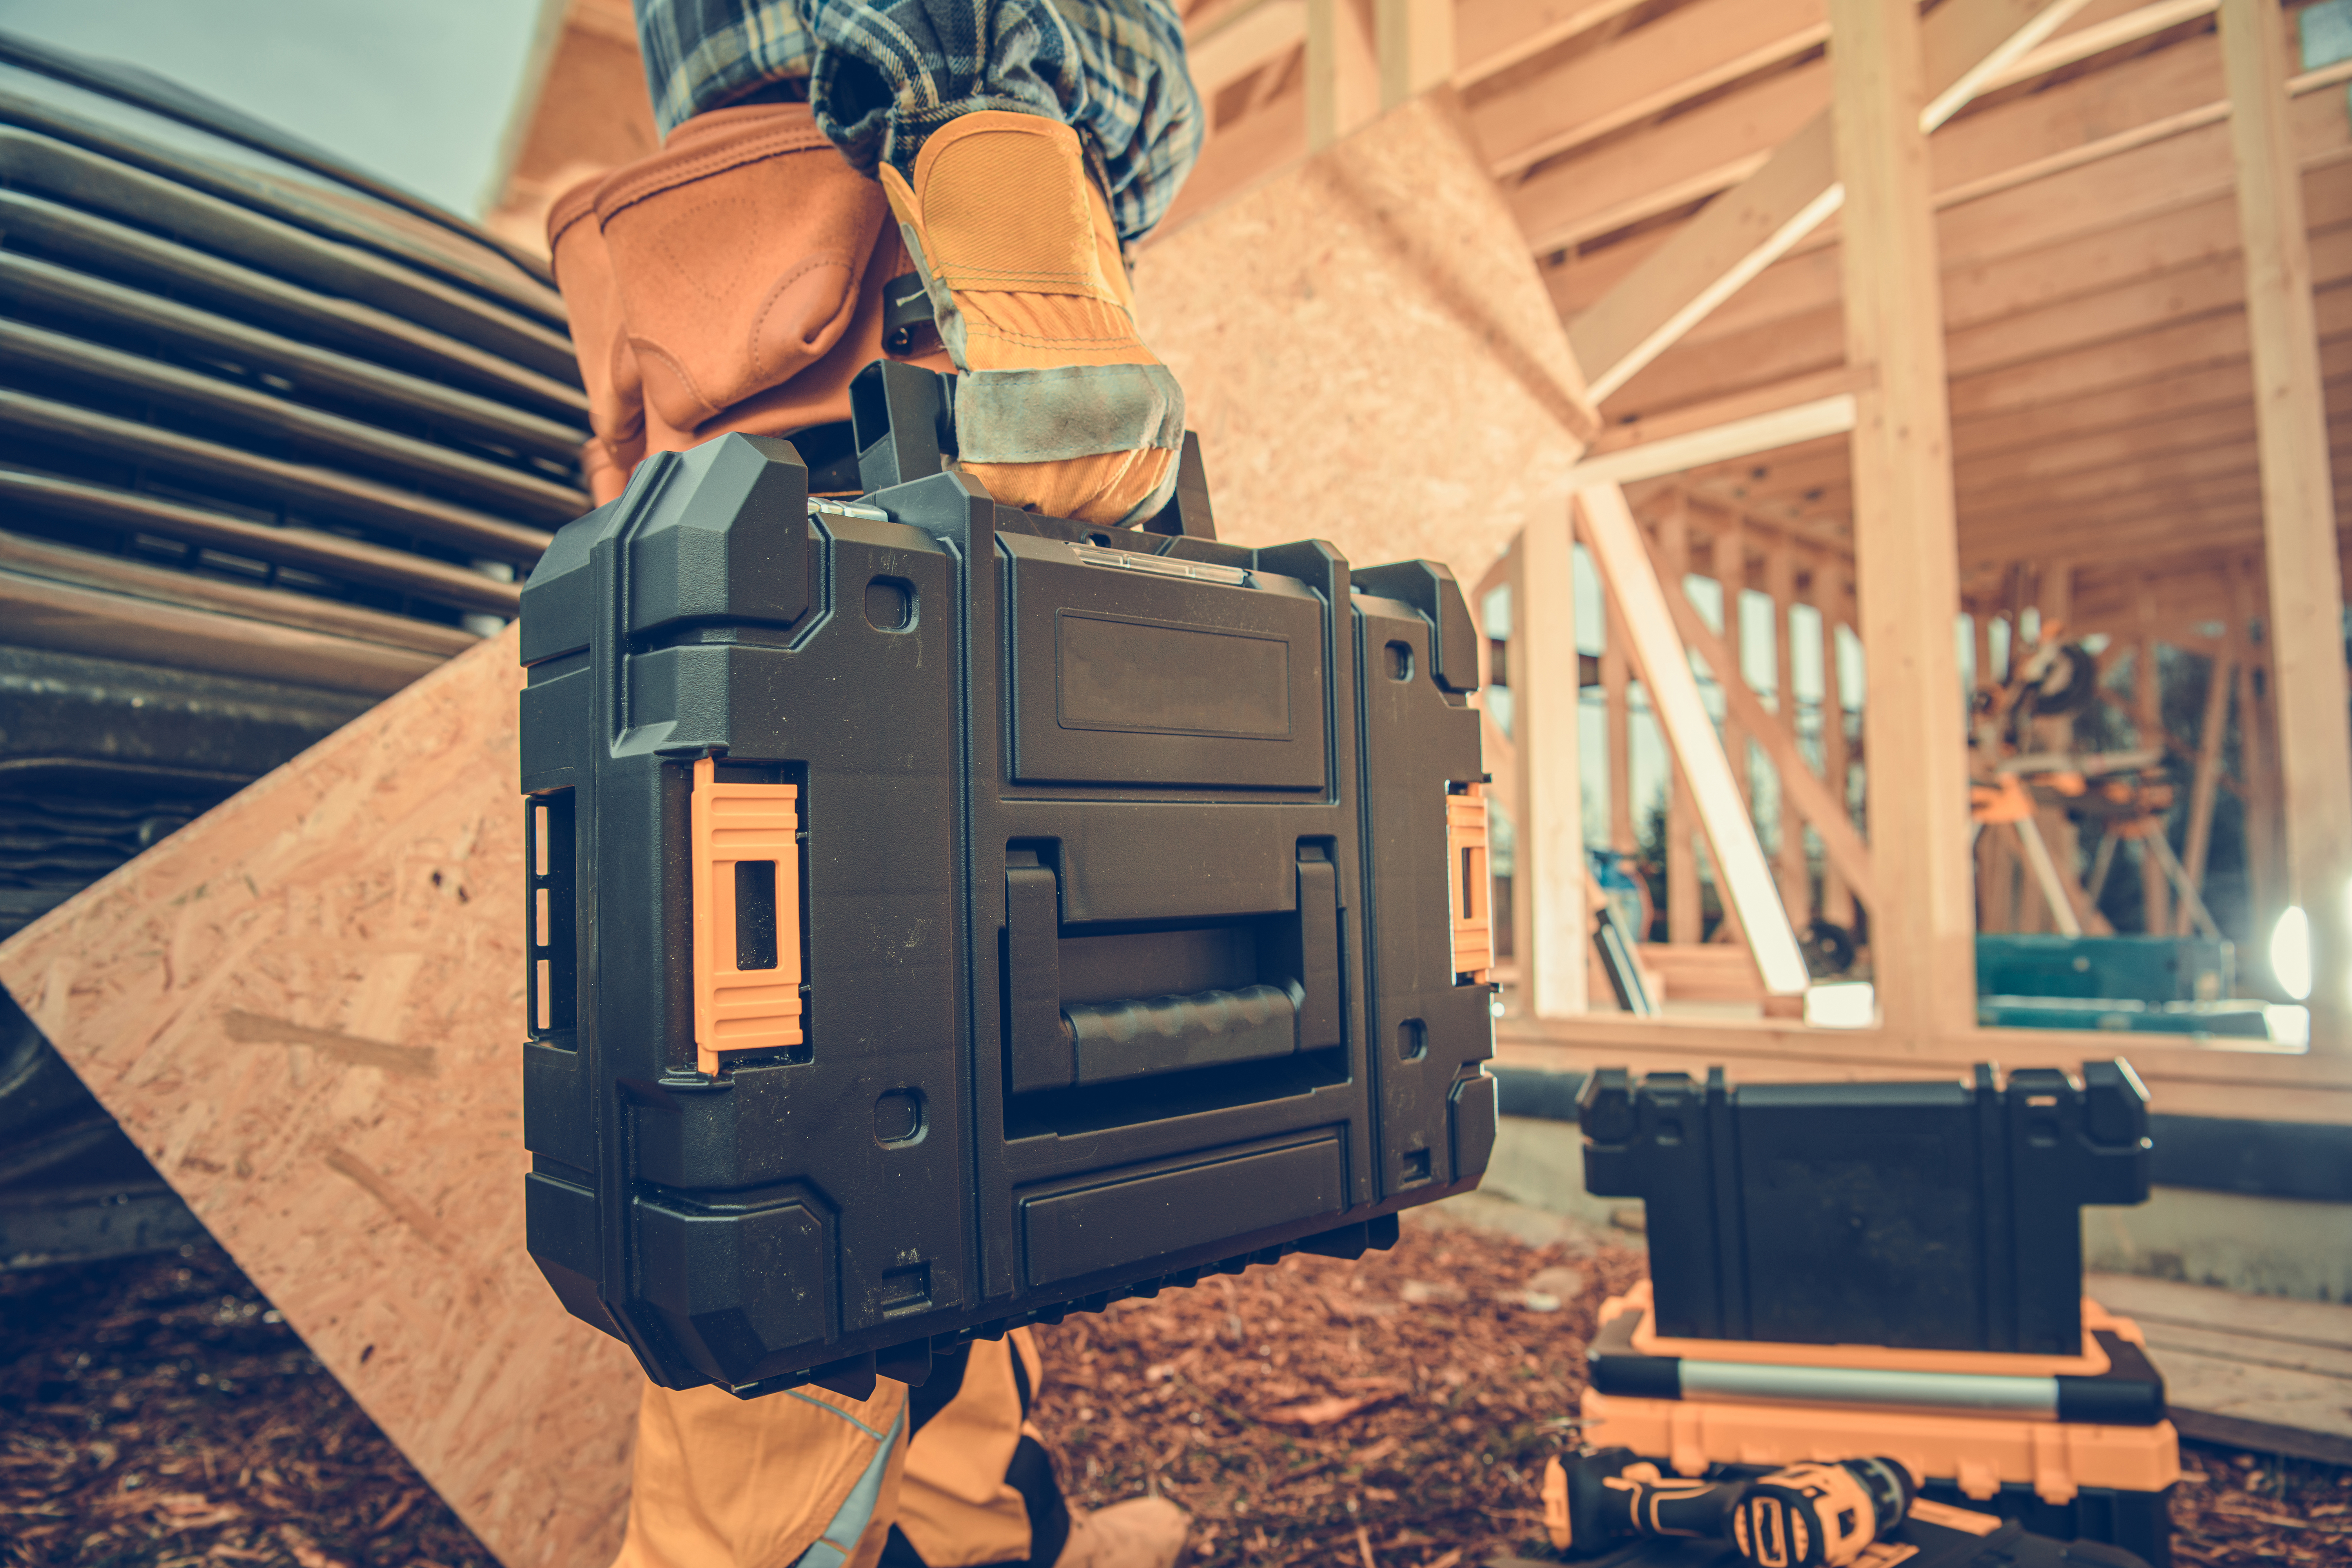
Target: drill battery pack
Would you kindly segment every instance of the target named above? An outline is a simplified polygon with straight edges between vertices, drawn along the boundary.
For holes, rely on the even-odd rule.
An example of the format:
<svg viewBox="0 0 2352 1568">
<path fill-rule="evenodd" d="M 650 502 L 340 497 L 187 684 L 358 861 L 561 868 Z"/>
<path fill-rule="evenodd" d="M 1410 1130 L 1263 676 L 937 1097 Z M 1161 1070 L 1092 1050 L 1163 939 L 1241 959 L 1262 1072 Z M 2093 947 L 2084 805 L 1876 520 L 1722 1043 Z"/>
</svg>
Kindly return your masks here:
<svg viewBox="0 0 2352 1568">
<path fill-rule="evenodd" d="M 2126 1062 L 2087 1062 L 2079 1081 L 2061 1070 L 1976 1068 L 1969 1081 L 1727 1085 L 1719 1067 L 1700 1085 L 1685 1073 L 1651 1073 L 1636 1084 L 1623 1069 L 1603 1068 L 1588 1078 L 1580 1100 L 1586 1185 L 1592 1194 L 1644 1200 L 1657 1332 L 1666 1337 L 2071 1357 L 2083 1353 L 2081 1205 L 2141 1204 L 2149 1193 L 2151 1161 L 2146 1090 Z"/>
<path fill-rule="evenodd" d="M 1474 627 L 1452 574 L 1424 562 L 1356 570 L 1322 542 L 1250 548 L 1217 541 L 1190 438 L 1176 501 L 1147 528 L 1093 528 L 1002 507 L 950 464 L 952 381 L 885 363 L 853 385 L 859 500 L 814 499 L 793 445 L 737 435 L 641 463 L 624 496 L 562 530 L 522 592 L 521 780 L 529 839 L 527 1112 L 529 1249 L 571 1312 L 627 1342 L 656 1383 L 757 1394 L 811 1382 L 862 1394 L 878 1372 L 919 1384 L 934 1350 L 1304 1250 L 1349 1257 L 1393 1242 L 1398 1210 L 1475 1185 L 1494 1142 L 1486 857 Z"/>
</svg>

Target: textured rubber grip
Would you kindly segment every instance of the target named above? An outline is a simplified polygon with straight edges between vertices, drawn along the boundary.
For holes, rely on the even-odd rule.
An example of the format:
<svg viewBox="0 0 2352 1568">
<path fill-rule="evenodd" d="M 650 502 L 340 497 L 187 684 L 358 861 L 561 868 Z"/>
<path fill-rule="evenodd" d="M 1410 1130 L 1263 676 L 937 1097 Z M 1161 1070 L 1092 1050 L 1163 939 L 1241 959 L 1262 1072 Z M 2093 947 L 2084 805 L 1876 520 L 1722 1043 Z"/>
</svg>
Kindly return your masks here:
<svg viewBox="0 0 2352 1568">
<path fill-rule="evenodd" d="M 1099 1083 L 1195 1067 L 1288 1055 L 1297 1049 L 1298 1005 L 1290 991 L 1265 984 L 1235 989 L 1111 1002 L 1066 1004 L 1062 1009 L 1062 1026 L 1074 1047 L 1078 1084 Z"/>
</svg>

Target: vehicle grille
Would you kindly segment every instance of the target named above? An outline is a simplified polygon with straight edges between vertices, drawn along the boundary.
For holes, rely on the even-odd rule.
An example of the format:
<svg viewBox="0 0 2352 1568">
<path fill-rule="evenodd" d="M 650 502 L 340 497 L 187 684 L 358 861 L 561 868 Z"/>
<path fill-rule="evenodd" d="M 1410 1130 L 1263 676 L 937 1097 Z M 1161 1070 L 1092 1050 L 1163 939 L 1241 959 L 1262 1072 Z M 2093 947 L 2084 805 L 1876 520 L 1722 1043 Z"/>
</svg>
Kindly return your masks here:
<svg viewBox="0 0 2352 1568">
<path fill-rule="evenodd" d="M 37 612 L 70 622 L 106 595 L 178 604 L 195 627 L 265 619 L 361 648 L 340 674 L 304 667 L 301 636 L 216 666 L 227 673 L 375 693 L 391 690 L 515 613 L 520 583 L 556 527 L 587 509 L 575 462 L 587 423 L 559 298 L 546 281 L 489 242 L 235 143 L 192 136 L 135 110 L 38 74 L 0 65 L 0 579 Z M 123 658 L 203 668 L 204 637 L 143 626 L 127 614 Z M 47 645 L 89 655 L 85 640 Z"/>
</svg>

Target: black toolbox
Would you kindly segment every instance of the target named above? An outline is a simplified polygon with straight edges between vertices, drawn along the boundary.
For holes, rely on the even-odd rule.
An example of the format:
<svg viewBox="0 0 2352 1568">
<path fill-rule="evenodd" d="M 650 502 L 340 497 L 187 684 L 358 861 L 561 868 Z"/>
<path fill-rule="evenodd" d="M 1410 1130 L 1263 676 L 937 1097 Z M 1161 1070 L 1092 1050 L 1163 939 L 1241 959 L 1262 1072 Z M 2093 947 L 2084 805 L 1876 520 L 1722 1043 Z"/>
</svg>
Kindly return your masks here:
<svg viewBox="0 0 2352 1568">
<path fill-rule="evenodd" d="M 1356 572 L 1325 543 L 1244 548 L 1215 540 L 1193 450 L 1175 502 L 1150 529 L 1095 529 L 1004 508 L 941 461 L 951 381 L 886 363 L 854 388 L 862 500 L 814 500 L 790 443 L 735 436 L 644 462 L 622 498 L 562 530 L 522 593 L 521 770 L 529 837 L 528 1245 L 571 1312 L 627 1342 L 656 1382 L 759 1394 L 810 1381 L 857 1392 L 879 1371 L 920 1382 L 933 1349 L 1305 1249 L 1351 1257 L 1393 1240 L 1397 1210 L 1475 1185 L 1495 1137 L 1486 851 L 1474 627 L 1450 573 L 1421 562 Z"/>
<path fill-rule="evenodd" d="M 1624 1069 L 1604 1068 L 1588 1078 L 1580 1100 L 1587 1189 L 1595 1194 L 1644 1199 L 1657 1333 L 1664 1337 L 2071 1356 L 2083 1352 L 2081 1206 L 2145 1202 L 2152 1171 L 2146 1091 L 2126 1062 L 2086 1062 L 2079 1083 L 2060 1069 L 1976 1068 L 1969 1081 L 1727 1085 L 1719 1067 L 1701 1085 L 1682 1073 L 1650 1073 L 1637 1084 Z"/>
<path fill-rule="evenodd" d="M 1595 1194 L 1643 1199 L 1651 1278 L 1602 1306 L 1581 1412 L 1586 1442 L 1629 1447 L 1688 1475 L 1733 1459 L 1771 1464 L 1886 1453 L 1909 1467 L 1929 1500 L 2017 1521 L 2044 1561 L 2103 1562 L 2117 1547 L 2157 1568 L 2169 1563 L 2168 1502 L 2179 1473 L 2177 1434 L 2165 1418 L 2164 1384 L 2135 1327 L 2082 1297 L 2081 1205 L 2144 1202 L 2152 1168 L 2146 1090 L 2126 1061 L 2085 1062 L 2079 1079 L 2056 1069 L 1975 1068 L 1967 1080 L 1729 1085 L 1720 1067 L 1706 1074 L 1594 1072 L 1579 1098 L 1587 1186 Z"/>
</svg>

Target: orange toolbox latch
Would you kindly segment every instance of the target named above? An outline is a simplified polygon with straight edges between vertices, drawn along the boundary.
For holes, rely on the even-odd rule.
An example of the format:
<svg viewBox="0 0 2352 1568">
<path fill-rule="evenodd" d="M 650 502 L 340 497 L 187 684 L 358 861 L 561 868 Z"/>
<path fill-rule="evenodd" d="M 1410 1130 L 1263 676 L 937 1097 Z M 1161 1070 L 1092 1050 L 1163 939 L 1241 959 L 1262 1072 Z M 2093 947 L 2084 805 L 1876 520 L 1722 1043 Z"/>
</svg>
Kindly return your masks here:
<svg viewBox="0 0 2352 1568">
<path fill-rule="evenodd" d="M 792 784 L 719 781 L 714 760 L 706 756 L 695 763 L 689 809 L 694 1026 L 698 1069 L 716 1074 L 725 1054 L 786 1049 L 803 1043 L 802 963 L 798 790 Z"/>
<path fill-rule="evenodd" d="M 1488 807 L 1483 782 L 1450 785 L 1446 800 L 1449 900 L 1452 909 L 1453 968 L 1460 984 L 1487 984 L 1492 971 L 1491 884 L 1488 857 Z"/>
</svg>

